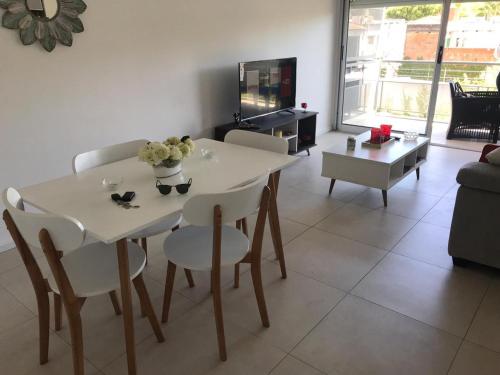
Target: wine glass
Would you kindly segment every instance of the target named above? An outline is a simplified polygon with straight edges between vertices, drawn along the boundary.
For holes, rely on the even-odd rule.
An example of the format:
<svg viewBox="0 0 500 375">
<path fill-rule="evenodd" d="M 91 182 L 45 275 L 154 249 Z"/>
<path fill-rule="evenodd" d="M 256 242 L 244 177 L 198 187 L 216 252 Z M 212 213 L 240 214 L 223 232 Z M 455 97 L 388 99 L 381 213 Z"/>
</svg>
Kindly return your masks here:
<svg viewBox="0 0 500 375">
<path fill-rule="evenodd" d="M 303 113 L 306 113 L 307 111 L 308 104 L 306 102 L 302 102 L 304 103 L 301 103 L 301 107 L 303 108 Z"/>
</svg>

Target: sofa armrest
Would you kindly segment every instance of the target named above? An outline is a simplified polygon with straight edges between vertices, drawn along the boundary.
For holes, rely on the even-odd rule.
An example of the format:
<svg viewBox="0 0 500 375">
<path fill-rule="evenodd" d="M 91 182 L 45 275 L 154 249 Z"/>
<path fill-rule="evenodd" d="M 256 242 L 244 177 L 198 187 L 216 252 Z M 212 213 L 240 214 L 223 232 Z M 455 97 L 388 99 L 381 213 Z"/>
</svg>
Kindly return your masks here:
<svg viewBox="0 0 500 375">
<path fill-rule="evenodd" d="M 488 191 L 496 193 L 500 193 L 500 166 L 479 162 L 472 162 L 463 166 L 459 171 L 457 177 L 457 182 L 462 185 L 470 188 Z"/>
</svg>

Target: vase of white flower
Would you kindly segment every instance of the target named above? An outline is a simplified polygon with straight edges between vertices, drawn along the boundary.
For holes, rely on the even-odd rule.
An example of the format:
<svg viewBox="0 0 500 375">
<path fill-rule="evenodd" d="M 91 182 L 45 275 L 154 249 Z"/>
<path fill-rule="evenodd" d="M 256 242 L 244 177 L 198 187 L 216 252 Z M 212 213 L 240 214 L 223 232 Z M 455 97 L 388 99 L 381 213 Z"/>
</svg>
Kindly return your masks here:
<svg viewBox="0 0 500 375">
<path fill-rule="evenodd" d="M 180 139 L 176 137 L 171 137 L 163 142 L 149 142 L 138 151 L 139 160 L 146 162 L 153 167 L 154 174 L 156 178 L 164 178 L 172 176 L 182 171 L 182 160 L 191 155 L 195 148 L 195 145 L 188 135 Z"/>
<path fill-rule="evenodd" d="M 164 178 L 172 176 L 177 174 L 181 172 L 182 170 L 182 161 L 178 161 L 174 164 L 170 164 L 169 166 L 165 166 L 163 163 L 159 165 L 153 167 L 154 176 L 157 178 Z"/>
</svg>

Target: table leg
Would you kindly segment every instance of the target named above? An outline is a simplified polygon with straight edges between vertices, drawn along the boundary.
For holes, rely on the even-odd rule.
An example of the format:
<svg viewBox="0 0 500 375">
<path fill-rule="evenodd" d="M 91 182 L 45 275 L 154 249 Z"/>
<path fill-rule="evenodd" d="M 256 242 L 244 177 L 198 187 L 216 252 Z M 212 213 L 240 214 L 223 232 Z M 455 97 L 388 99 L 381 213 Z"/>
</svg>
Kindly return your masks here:
<svg viewBox="0 0 500 375">
<path fill-rule="evenodd" d="M 388 203 L 387 190 L 382 190 L 382 194 L 384 203 L 384 207 L 387 207 L 388 205 Z"/>
<path fill-rule="evenodd" d="M 329 195 L 331 195 L 334 187 L 334 185 L 336 181 L 336 180 L 332 178 L 330 184 L 329 191 Z"/>
<path fill-rule="evenodd" d="M 416 168 L 415 172 L 416 171 L 417 180 L 419 180 L 420 176 L 420 168 Z"/>
<path fill-rule="evenodd" d="M 282 277 L 284 280 L 287 276 L 284 254 L 279 219 L 276 196 L 277 188 L 276 181 L 274 175 L 270 175 L 269 180 L 269 186 L 271 191 L 271 195 L 269 209 L 269 220 L 272 238 L 275 250 L 276 255 L 279 261 Z"/>
<path fill-rule="evenodd" d="M 118 260 L 121 293 L 125 336 L 128 371 L 128 375 L 133 375 L 137 374 L 137 369 L 135 347 L 135 338 L 131 290 L 131 286 L 129 272 L 129 264 L 127 244 L 127 239 L 121 239 L 116 243 Z"/>
</svg>

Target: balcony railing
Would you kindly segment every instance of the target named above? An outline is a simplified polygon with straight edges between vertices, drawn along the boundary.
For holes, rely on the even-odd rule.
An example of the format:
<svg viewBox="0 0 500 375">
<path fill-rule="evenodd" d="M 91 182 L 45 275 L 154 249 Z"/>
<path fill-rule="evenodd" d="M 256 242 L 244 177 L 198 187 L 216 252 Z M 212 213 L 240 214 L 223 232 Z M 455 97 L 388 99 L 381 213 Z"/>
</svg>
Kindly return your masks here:
<svg viewBox="0 0 500 375">
<path fill-rule="evenodd" d="M 377 113 L 415 119 L 426 119 L 429 105 L 431 88 L 435 65 L 434 61 L 412 60 L 375 60 L 366 60 L 348 61 L 346 68 L 346 81 L 344 105 L 344 120 L 369 113 Z M 450 91 L 448 81 L 459 81 L 465 91 L 497 91 L 496 78 L 500 69 L 500 63 L 484 62 L 451 61 L 442 63 L 434 121 L 448 122 L 451 114 L 451 108 Z"/>
</svg>

